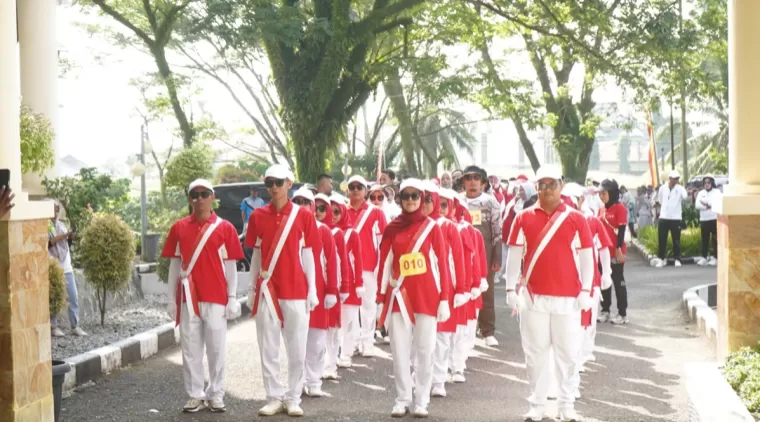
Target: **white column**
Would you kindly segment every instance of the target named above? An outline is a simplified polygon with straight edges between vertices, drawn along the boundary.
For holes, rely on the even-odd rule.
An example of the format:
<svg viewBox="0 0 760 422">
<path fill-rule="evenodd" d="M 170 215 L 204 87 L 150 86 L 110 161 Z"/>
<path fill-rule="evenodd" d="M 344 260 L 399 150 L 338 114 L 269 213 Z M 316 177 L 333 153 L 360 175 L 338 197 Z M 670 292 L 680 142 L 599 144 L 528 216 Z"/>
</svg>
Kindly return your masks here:
<svg viewBox="0 0 760 422">
<path fill-rule="evenodd" d="M 25 0 L 18 2 L 18 27 L 21 85 L 21 103 L 31 108 L 34 112 L 42 114 L 48 118 L 56 135 L 53 139 L 52 146 L 56 154 L 56 165 L 44 174 L 51 179 L 58 176 L 56 169 L 59 156 L 57 139 L 58 127 L 58 52 L 56 28 L 57 24 L 56 16 L 57 0 Z M 44 195 L 45 192 L 41 185 L 42 177 L 36 174 L 28 174 L 23 176 L 23 189 L 33 195 Z"/>
<path fill-rule="evenodd" d="M 0 92 L 2 96 L 0 100 L 0 168 L 11 170 L 11 188 L 16 192 L 21 192 L 21 177 L 19 131 L 20 91 L 18 49 L 16 27 L 16 0 L 2 0 L 0 4 Z"/>
<path fill-rule="evenodd" d="M 760 215 L 760 169 L 757 164 L 760 159 L 760 137 L 757 124 L 760 108 L 756 100 L 760 97 L 760 86 L 757 82 L 757 76 L 760 71 L 760 1 L 749 0 L 728 0 L 728 46 L 729 92 L 729 184 L 724 187 L 724 202 L 713 209 L 717 212 L 726 215 Z"/>
</svg>

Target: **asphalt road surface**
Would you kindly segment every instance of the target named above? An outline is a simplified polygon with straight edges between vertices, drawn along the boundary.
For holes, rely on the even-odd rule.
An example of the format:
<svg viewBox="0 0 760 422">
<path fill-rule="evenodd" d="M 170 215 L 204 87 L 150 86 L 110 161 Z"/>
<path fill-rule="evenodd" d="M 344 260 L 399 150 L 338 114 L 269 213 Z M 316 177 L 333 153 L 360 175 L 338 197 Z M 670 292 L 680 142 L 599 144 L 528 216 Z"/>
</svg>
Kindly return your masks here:
<svg viewBox="0 0 760 422">
<path fill-rule="evenodd" d="M 712 282 L 716 279 L 716 268 L 690 265 L 658 269 L 650 268 L 638 257 L 631 254 L 626 267 L 631 323 L 625 326 L 602 325 L 597 336 L 596 361 L 582 377 L 582 396 L 576 408 L 586 421 L 687 421 L 687 403 L 683 371 L 684 363 L 716 359 L 714 351 L 689 323 L 680 301 L 683 291 L 692 286 Z M 285 415 L 263 418 L 256 416 L 257 409 L 265 404 L 254 322 L 249 320 L 229 326 L 226 383 L 226 414 L 215 414 L 205 411 L 195 414 L 181 414 L 181 408 L 186 400 L 182 385 L 180 349 L 175 347 L 138 364 L 103 377 L 94 385 L 80 389 L 63 400 L 62 421 L 249 421 L 255 419 L 281 421 L 291 419 Z M 498 348 L 487 347 L 478 339 L 477 356 L 469 360 L 465 384 L 447 384 L 448 397 L 431 399 L 429 419 L 435 421 L 520 421 L 527 408 L 528 387 L 517 322 L 504 303 L 504 284 L 497 284 L 497 338 L 501 344 Z M 341 371 L 342 380 L 327 383 L 322 388 L 332 396 L 316 399 L 305 397 L 302 406 L 305 412 L 303 420 L 326 421 L 389 421 L 395 393 L 388 345 L 379 345 L 377 357 L 371 359 L 355 358 L 355 368 Z"/>
</svg>

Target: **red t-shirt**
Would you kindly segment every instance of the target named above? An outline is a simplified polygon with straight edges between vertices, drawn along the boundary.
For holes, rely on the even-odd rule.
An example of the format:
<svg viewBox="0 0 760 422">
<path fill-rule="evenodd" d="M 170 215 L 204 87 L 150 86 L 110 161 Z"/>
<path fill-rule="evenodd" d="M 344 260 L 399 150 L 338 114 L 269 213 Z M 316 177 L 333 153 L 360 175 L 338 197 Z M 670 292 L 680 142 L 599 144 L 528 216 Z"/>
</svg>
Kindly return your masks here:
<svg viewBox="0 0 760 422">
<path fill-rule="evenodd" d="M 329 311 L 324 308 L 325 296 L 329 294 L 338 295 L 337 286 L 337 252 L 332 233 L 328 227 L 321 223 L 317 223 L 319 232 L 321 239 L 321 246 L 319 250 L 315 250 L 316 290 L 320 303 L 310 314 L 309 327 L 317 329 L 327 329 L 329 325 Z"/>
<path fill-rule="evenodd" d="M 365 201 L 358 210 L 351 207 L 347 207 L 347 213 L 353 227 L 356 228 L 364 218 L 364 213 L 369 213 L 364 224 L 358 232 L 361 245 L 363 271 L 375 271 L 378 263 L 378 253 L 379 243 L 378 236 L 382 235 L 387 224 L 387 220 L 385 215 L 381 209 L 371 205 Z"/>
<path fill-rule="evenodd" d="M 528 269 L 541 240 L 539 236 L 554 214 L 569 209 L 569 214 L 562 223 L 548 242 L 544 250 L 537 258 L 528 282 L 531 290 L 535 294 L 554 296 L 576 297 L 580 292 L 581 287 L 580 276 L 576 263 L 576 249 L 593 248 L 593 241 L 589 227 L 585 217 L 579 212 L 562 203 L 551 216 L 539 206 L 531 207 L 518 214 L 516 218 L 510 234 L 509 246 L 525 246 L 525 264 L 523 268 L 523 278 L 527 275 Z"/>
<path fill-rule="evenodd" d="M 298 212 L 284 245 L 269 282 L 272 283 L 279 299 L 307 299 L 308 287 L 300 256 L 302 248 L 312 248 L 312 252 L 321 250 L 321 242 L 315 218 L 310 211 L 296 207 L 289 201 L 282 210 L 277 211 L 272 203 L 254 210 L 249 219 L 246 237 L 246 246 L 261 249 L 262 271 L 266 271 L 267 261 L 270 251 L 276 247 L 275 235 L 281 225 L 285 225 L 291 212 Z"/>
<path fill-rule="evenodd" d="M 236 230 L 232 224 L 223 220 L 209 237 L 190 274 L 197 288 L 197 301 L 226 305 L 228 300 L 227 285 L 223 267 L 223 260 L 232 260 L 236 261 L 245 257 Z M 168 234 L 161 256 L 167 258 L 181 258 L 183 263 L 189 263 L 195 251 L 197 238 L 206 222 L 200 224 L 192 215 L 181 219 L 173 224 Z M 209 224 L 213 224 L 218 218 L 214 212 L 207 221 Z"/>
<path fill-rule="evenodd" d="M 602 208 L 599 210 L 598 215 L 605 228 L 607 234 L 613 244 L 610 248 L 611 259 L 615 257 L 617 245 L 617 231 L 621 225 L 627 225 L 628 212 L 624 205 L 619 202 L 608 209 Z M 626 254 L 627 248 L 624 241 L 621 248 L 624 255 Z"/>
<path fill-rule="evenodd" d="M 614 246 L 604 229 L 603 224 L 597 217 L 587 216 L 586 219 L 588 223 L 591 234 L 594 241 L 594 251 L 593 255 L 594 259 L 594 276 L 593 287 L 601 287 L 601 274 L 598 267 L 598 251 Z"/>
</svg>

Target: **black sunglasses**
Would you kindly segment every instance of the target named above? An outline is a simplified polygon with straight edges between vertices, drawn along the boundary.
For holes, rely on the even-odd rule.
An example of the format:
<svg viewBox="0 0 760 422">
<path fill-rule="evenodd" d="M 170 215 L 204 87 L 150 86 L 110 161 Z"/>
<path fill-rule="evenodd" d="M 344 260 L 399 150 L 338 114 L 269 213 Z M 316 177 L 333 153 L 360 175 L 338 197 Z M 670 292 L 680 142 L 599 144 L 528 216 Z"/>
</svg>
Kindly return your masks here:
<svg viewBox="0 0 760 422">
<path fill-rule="evenodd" d="M 284 185 L 285 181 L 284 179 L 275 179 L 269 178 L 264 181 L 266 188 L 271 188 L 276 185 L 277 187 L 281 187 Z"/>
<path fill-rule="evenodd" d="M 384 200 L 384 195 L 380 194 L 382 195 L 372 195 L 370 196 L 370 200 L 376 201 L 380 201 Z"/>
<path fill-rule="evenodd" d="M 336 216 L 342 215 L 341 214 L 341 210 L 337 208 L 336 208 L 331 211 L 333 211 L 333 215 Z"/>
<path fill-rule="evenodd" d="M 401 200 L 405 201 L 409 200 L 416 201 L 420 199 L 420 197 L 419 193 L 415 192 L 413 193 L 402 193 L 399 195 Z"/>
<path fill-rule="evenodd" d="M 359 191 L 364 190 L 364 186 L 360 184 L 352 184 L 348 186 L 348 187 L 350 191 Z"/>
<path fill-rule="evenodd" d="M 448 205 L 448 201 L 444 200 L 442 201 L 440 201 L 439 206 L 442 208 L 448 208 L 449 204 Z"/>
<path fill-rule="evenodd" d="M 207 199 L 208 198 L 212 195 L 212 192 L 208 191 L 196 192 L 198 191 L 192 191 L 188 194 L 192 200 L 196 200 L 199 198 Z"/>
<path fill-rule="evenodd" d="M 553 181 L 549 183 L 547 183 L 539 182 L 538 184 L 539 190 L 548 190 L 546 189 L 552 190 L 556 189 L 560 183 L 556 180 Z"/>
<path fill-rule="evenodd" d="M 320 205 L 316 207 L 316 211 L 320 213 L 322 213 L 326 212 L 327 208 L 327 206 L 325 205 Z"/>
<path fill-rule="evenodd" d="M 428 195 L 426 195 L 425 198 L 425 202 L 428 203 L 433 203 L 433 199 L 432 196 Z"/>
<path fill-rule="evenodd" d="M 300 198 L 295 198 L 297 199 L 293 199 L 293 203 L 294 203 L 300 206 L 307 205 L 311 204 L 310 203 L 310 201 L 306 199 Z"/>
</svg>

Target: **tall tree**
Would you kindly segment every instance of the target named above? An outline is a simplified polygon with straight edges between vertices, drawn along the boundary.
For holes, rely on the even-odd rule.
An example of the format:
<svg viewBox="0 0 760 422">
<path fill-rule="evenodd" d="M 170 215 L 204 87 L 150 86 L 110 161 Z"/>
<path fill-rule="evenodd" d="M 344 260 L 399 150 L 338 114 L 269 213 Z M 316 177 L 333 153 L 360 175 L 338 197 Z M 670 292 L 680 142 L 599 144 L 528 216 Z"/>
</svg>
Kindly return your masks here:
<svg viewBox="0 0 760 422">
<path fill-rule="evenodd" d="M 96 7 L 104 15 L 109 16 L 128 30 L 132 35 L 125 37 L 120 33 L 114 34 L 122 44 L 143 45 L 147 48 L 153 58 L 162 81 L 165 87 L 175 116 L 182 134 L 183 143 L 187 147 L 191 146 L 196 134 L 196 129 L 183 108 L 179 94 L 177 81 L 167 58 L 167 46 L 172 41 L 173 33 L 178 22 L 191 4 L 202 0 L 80 0 L 80 4 L 88 8 Z"/>
</svg>

